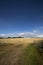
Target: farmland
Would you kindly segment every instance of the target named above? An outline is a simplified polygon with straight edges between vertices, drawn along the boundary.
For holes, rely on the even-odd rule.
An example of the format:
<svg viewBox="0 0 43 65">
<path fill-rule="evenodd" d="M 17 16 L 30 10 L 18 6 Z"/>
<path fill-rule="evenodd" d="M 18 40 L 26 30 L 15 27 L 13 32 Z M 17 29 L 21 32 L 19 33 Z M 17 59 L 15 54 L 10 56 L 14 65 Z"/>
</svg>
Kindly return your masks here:
<svg viewBox="0 0 43 65">
<path fill-rule="evenodd" d="M 35 65 L 36 64 L 36 65 L 43 65 L 43 60 L 42 60 L 43 58 L 41 58 L 41 56 L 43 57 L 42 55 L 40 55 L 40 53 L 37 51 L 36 47 L 38 44 L 36 44 L 36 43 L 38 43 L 39 40 L 43 40 L 43 38 L 16 38 L 15 39 L 13 38 L 13 39 L 0 39 L 0 65 Z M 35 44 L 34 43 L 35 43 Z"/>
</svg>

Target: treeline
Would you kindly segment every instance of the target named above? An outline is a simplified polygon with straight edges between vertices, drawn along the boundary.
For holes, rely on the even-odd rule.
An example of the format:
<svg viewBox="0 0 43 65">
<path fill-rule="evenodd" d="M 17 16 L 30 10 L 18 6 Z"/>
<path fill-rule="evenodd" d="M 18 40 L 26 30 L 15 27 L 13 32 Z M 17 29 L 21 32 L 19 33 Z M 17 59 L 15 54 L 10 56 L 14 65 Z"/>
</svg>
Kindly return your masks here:
<svg viewBox="0 0 43 65">
<path fill-rule="evenodd" d="M 9 38 L 25 38 L 20 36 L 18 37 L 6 37 Z"/>
<path fill-rule="evenodd" d="M 0 39 L 7 38 L 7 39 L 12 38 L 25 38 L 20 36 L 18 37 L 0 37 Z"/>
</svg>

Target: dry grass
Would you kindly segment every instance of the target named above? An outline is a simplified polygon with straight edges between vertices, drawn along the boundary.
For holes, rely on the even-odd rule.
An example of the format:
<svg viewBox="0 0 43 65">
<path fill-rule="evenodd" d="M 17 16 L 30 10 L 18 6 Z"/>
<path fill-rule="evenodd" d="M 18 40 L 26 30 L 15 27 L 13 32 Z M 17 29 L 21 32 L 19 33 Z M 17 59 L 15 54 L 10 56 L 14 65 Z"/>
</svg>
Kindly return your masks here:
<svg viewBox="0 0 43 65">
<path fill-rule="evenodd" d="M 0 65 L 22 65 L 22 58 L 21 60 L 22 56 L 22 50 L 26 47 L 24 46 L 28 46 L 26 45 L 34 42 L 34 41 L 39 40 L 43 40 L 43 38 L 16 38 L 14 39 L 0 39 Z"/>
<path fill-rule="evenodd" d="M 15 44 L 23 44 L 32 43 L 37 40 L 43 40 L 43 38 L 14 38 L 16 39 L 12 38 L 14 39 L 0 39 L 0 43 L 4 43 Z"/>
</svg>

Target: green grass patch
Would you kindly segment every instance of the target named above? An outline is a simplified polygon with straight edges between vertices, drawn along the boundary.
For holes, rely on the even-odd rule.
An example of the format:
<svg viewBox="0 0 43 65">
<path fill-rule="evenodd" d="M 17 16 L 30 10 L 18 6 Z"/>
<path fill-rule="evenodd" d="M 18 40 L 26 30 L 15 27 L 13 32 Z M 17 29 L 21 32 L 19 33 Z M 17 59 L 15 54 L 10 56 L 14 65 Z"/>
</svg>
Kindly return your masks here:
<svg viewBox="0 0 43 65">
<path fill-rule="evenodd" d="M 33 44 L 28 45 L 26 49 L 24 50 L 23 59 L 23 64 L 21 65 L 43 65 L 43 51 L 42 53 L 43 49 L 42 51 L 40 46 L 42 46 L 43 44 L 42 40 L 41 42 L 38 42 L 38 44 L 33 43 Z"/>
</svg>

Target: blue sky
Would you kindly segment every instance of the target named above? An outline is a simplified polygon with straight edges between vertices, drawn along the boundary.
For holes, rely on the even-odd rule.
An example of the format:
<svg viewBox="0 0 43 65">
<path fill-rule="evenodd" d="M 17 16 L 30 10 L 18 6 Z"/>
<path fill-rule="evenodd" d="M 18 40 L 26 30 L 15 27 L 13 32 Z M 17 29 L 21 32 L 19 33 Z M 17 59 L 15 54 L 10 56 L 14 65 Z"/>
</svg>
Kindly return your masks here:
<svg viewBox="0 0 43 65">
<path fill-rule="evenodd" d="M 17 34 L 15 35 L 23 33 L 27 34 L 27 32 L 32 32 L 32 34 L 34 30 L 37 31 L 37 35 L 38 34 L 42 35 L 43 33 L 43 0 L 0 0 L 0 36 L 2 34 L 6 34 L 6 35 L 10 33 L 11 34 Z M 35 33 L 36 35 L 36 32 L 34 32 Z M 26 36 L 27 37 L 29 34 Z"/>
</svg>

